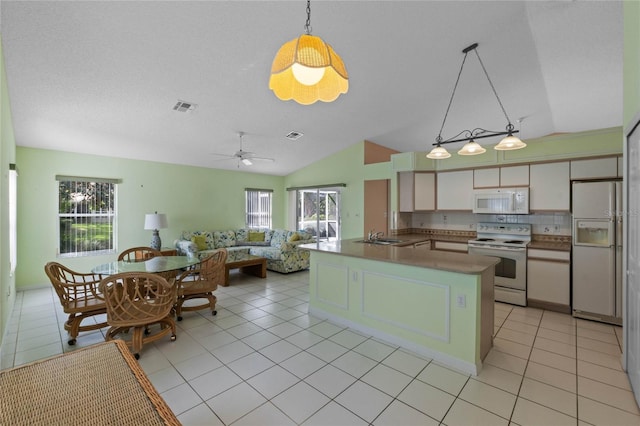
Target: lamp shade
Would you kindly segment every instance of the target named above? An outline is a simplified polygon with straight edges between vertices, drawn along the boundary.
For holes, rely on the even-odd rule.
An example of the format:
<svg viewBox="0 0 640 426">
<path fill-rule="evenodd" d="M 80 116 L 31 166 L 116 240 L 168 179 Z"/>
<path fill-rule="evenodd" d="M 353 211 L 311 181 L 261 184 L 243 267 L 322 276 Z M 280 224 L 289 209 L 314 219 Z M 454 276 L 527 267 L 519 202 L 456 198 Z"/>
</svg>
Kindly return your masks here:
<svg viewBox="0 0 640 426">
<path fill-rule="evenodd" d="M 152 214 L 146 214 L 145 217 L 144 230 L 151 230 L 164 229 L 168 227 L 168 222 L 166 214 L 161 214 L 156 213 Z"/>
<path fill-rule="evenodd" d="M 522 140 L 515 136 L 511 134 L 502 139 L 499 144 L 494 147 L 495 150 L 515 150 L 523 148 L 527 146 Z"/>
<path fill-rule="evenodd" d="M 476 142 L 472 140 L 469 140 L 458 152 L 459 155 L 478 155 L 486 152 L 486 149 L 484 148 Z"/>
<path fill-rule="evenodd" d="M 427 158 L 434 159 L 445 159 L 451 157 L 451 154 L 444 148 L 440 146 L 435 146 L 431 151 L 431 152 L 426 155 Z"/>
<path fill-rule="evenodd" d="M 285 43 L 276 54 L 272 66 L 269 87 L 280 100 L 294 100 L 303 105 L 310 105 L 319 100 L 325 102 L 333 102 L 339 95 L 348 92 L 348 75 L 344 63 L 334 50 L 319 37 L 308 34 L 304 34 L 297 38 Z"/>
</svg>

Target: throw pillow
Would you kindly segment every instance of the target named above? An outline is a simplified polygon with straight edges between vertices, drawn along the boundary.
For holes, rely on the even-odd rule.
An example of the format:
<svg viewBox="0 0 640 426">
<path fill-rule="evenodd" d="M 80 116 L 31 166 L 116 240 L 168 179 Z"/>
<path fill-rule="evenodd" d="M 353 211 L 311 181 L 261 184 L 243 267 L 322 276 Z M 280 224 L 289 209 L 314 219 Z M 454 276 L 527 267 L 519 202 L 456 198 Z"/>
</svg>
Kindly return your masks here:
<svg viewBox="0 0 640 426">
<path fill-rule="evenodd" d="M 265 241 L 265 233 L 263 232 L 249 232 L 248 237 L 248 241 L 253 242 Z"/>
<path fill-rule="evenodd" d="M 301 239 L 299 234 L 297 232 L 293 234 L 289 237 L 289 242 L 293 242 L 298 241 Z"/>
<path fill-rule="evenodd" d="M 204 235 L 195 235 L 197 236 L 192 236 L 191 241 L 197 245 L 198 250 L 205 250 L 207 249 L 206 236 Z"/>
</svg>

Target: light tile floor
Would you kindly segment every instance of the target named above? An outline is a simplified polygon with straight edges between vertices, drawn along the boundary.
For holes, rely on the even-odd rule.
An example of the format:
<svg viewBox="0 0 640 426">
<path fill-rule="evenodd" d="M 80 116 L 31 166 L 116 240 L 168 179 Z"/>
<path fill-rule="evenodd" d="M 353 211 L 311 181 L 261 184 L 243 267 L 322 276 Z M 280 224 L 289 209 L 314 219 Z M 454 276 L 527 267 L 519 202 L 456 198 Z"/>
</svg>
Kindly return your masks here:
<svg viewBox="0 0 640 426">
<path fill-rule="evenodd" d="M 141 366 L 182 423 L 186 425 L 454 425 L 640 425 L 640 414 L 621 364 L 621 328 L 572 318 L 568 315 L 495 303 L 495 340 L 480 376 L 469 376 L 393 345 L 308 315 L 308 271 L 284 275 L 269 271 L 267 280 L 237 274 L 232 275 L 230 287 L 218 288 L 218 316 L 209 316 L 206 311 L 187 313 L 179 324 L 178 341 L 163 340 L 144 347 L 140 360 Z M 68 346 L 63 324 L 65 317 L 53 292 L 49 288 L 19 293 L 2 350 L 1 368 L 7 368 L 103 341 L 103 330 L 81 334 L 75 347 Z"/>
</svg>

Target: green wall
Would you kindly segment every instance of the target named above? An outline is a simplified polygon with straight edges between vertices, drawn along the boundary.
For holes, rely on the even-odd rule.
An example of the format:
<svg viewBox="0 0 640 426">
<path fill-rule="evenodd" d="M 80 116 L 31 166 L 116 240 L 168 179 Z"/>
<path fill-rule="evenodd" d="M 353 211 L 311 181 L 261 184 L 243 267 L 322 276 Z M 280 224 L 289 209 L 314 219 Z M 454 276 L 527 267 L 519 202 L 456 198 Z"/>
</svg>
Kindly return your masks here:
<svg viewBox="0 0 640 426">
<path fill-rule="evenodd" d="M 293 187 L 310 186 L 343 183 L 347 186 L 341 190 L 341 238 L 351 238 L 362 237 L 364 225 L 363 213 L 364 205 L 364 180 L 385 179 L 391 179 L 391 167 L 389 162 L 368 165 L 364 165 L 364 140 L 346 148 L 335 154 L 331 155 L 285 177 L 285 188 Z M 287 207 L 284 214 L 290 215 L 294 213 Z"/>
<path fill-rule="evenodd" d="M 15 277 L 10 275 L 9 234 L 9 164 L 15 163 L 16 148 L 8 93 L 1 38 L 0 39 L 0 301 L 0 345 L 15 301 Z"/>
<path fill-rule="evenodd" d="M 159 212 L 168 214 L 169 229 L 160 230 L 163 246 L 171 246 L 182 230 L 220 230 L 244 227 L 244 215 L 245 209 L 244 188 L 273 189 L 273 227 L 284 227 L 284 177 L 168 164 L 29 148 L 17 147 L 17 163 L 20 172 L 18 198 L 18 265 L 16 283 L 19 291 L 49 283 L 42 268 L 48 261 L 58 261 L 75 270 L 88 271 L 95 265 L 115 260 L 117 255 L 90 256 L 71 258 L 58 258 L 57 183 L 55 175 L 114 178 L 123 180 L 117 189 L 118 216 L 117 251 L 134 246 L 149 245 L 152 232 L 143 229 L 145 213 Z"/>
<path fill-rule="evenodd" d="M 630 125 L 632 120 L 640 111 L 640 1 L 624 1 L 624 72 L 624 116 L 623 125 L 626 126 Z"/>
</svg>

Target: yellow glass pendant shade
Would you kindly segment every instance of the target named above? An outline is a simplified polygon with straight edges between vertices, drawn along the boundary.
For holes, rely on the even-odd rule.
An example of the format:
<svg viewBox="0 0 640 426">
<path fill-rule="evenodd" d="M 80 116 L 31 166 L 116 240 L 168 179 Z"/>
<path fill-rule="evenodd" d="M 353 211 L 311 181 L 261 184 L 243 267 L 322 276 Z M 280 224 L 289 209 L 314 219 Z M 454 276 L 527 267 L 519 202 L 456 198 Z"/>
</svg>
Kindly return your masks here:
<svg viewBox="0 0 640 426">
<path fill-rule="evenodd" d="M 284 44 L 277 53 L 272 65 L 269 87 L 280 100 L 293 100 L 304 105 L 312 104 L 319 100 L 325 102 L 334 101 L 339 95 L 348 92 L 348 75 L 343 62 L 333 49 L 319 37 L 305 34 Z"/>
</svg>

